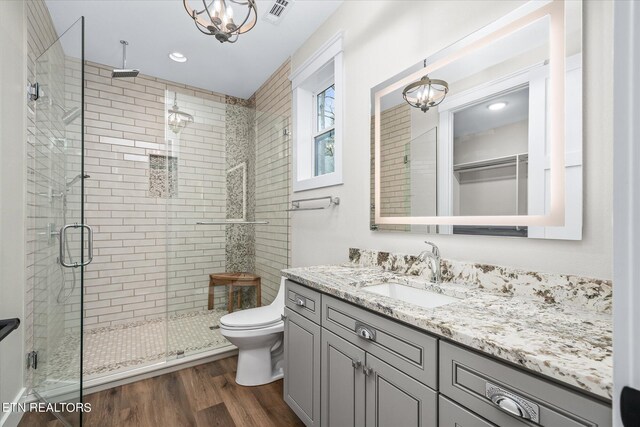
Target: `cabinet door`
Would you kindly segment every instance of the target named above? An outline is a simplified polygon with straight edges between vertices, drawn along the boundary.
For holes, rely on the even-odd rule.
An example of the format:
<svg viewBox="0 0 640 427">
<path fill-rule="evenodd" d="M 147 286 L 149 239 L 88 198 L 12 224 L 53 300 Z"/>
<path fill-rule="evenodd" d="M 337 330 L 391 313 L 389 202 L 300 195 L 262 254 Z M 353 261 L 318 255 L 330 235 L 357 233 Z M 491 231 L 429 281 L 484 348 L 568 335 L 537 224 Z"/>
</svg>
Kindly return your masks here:
<svg viewBox="0 0 640 427">
<path fill-rule="evenodd" d="M 366 426 L 371 427 L 437 427 L 437 393 L 426 386 L 377 358 L 367 352 L 365 370 L 366 377 Z"/>
<path fill-rule="evenodd" d="M 493 424 L 486 421 L 470 411 L 460 406 L 440 395 L 439 400 L 439 427 L 495 427 Z M 515 419 L 513 423 L 518 423 Z"/>
<path fill-rule="evenodd" d="M 320 426 L 320 420 L 320 326 L 285 307 L 285 314 L 284 343 L 285 347 L 284 360 L 284 400 L 307 426 Z"/>
<path fill-rule="evenodd" d="M 364 427 L 365 423 L 365 376 L 362 369 L 365 361 L 365 352 L 361 349 L 323 328 L 322 333 L 322 353 L 321 358 L 322 374 L 321 385 L 322 427 L 343 427 L 347 426 Z"/>
</svg>

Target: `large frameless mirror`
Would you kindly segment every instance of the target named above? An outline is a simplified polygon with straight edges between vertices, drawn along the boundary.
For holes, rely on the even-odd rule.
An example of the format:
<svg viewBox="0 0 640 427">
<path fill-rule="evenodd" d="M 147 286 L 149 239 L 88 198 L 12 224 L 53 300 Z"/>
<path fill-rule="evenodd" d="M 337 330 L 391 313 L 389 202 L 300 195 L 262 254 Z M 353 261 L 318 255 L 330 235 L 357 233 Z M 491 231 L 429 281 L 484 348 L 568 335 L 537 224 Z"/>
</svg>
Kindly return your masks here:
<svg viewBox="0 0 640 427">
<path fill-rule="evenodd" d="M 582 57 L 582 19 L 581 2 L 548 1 L 528 3 L 494 23 L 372 88 L 372 205 L 371 226 L 372 230 L 512 236 L 534 238 L 580 239 L 582 226 Z"/>
</svg>

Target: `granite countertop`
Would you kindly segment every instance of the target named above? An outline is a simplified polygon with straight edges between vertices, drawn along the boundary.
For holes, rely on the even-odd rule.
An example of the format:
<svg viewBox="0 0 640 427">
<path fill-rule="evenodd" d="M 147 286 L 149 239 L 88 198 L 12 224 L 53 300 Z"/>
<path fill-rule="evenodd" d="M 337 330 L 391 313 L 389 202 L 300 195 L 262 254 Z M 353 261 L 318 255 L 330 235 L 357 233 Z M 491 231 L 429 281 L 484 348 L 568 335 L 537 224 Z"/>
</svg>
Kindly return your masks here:
<svg viewBox="0 0 640 427">
<path fill-rule="evenodd" d="M 376 266 L 363 267 L 351 263 L 342 265 L 320 266 L 285 269 L 282 274 L 293 281 L 467 346 L 607 399 L 612 399 L 612 318 L 610 313 L 559 302 L 541 298 L 495 292 L 479 284 L 445 282 L 437 286 L 429 283 L 428 279 L 399 273 Z M 388 282 L 398 282 L 452 296 L 462 298 L 460 301 L 429 309 L 366 291 L 366 286 Z"/>
</svg>

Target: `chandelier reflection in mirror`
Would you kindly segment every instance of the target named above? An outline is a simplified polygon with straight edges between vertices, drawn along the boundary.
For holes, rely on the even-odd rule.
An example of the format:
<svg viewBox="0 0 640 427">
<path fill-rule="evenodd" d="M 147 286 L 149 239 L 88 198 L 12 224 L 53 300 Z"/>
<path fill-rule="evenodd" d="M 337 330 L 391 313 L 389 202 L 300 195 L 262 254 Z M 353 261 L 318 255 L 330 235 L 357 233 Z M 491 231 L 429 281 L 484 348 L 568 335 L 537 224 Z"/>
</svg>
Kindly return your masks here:
<svg viewBox="0 0 640 427">
<path fill-rule="evenodd" d="M 177 102 L 177 93 L 175 93 L 173 106 L 168 110 L 168 125 L 171 131 L 177 135 L 189 124 L 194 122 L 193 116 L 189 114 L 179 110 Z"/>
<path fill-rule="evenodd" d="M 222 43 L 226 42 L 233 43 L 237 41 L 239 35 L 248 32 L 255 26 L 257 19 L 257 8 L 255 0 L 202 0 L 203 9 L 199 10 L 190 6 L 192 0 L 183 0 L 184 7 L 191 17 L 199 31 L 207 35 L 213 35 L 216 39 Z M 238 15 L 236 13 L 246 9 L 246 15 Z M 237 17 L 243 18 L 238 21 Z"/>
<path fill-rule="evenodd" d="M 440 104 L 445 98 L 449 90 L 447 82 L 443 80 L 431 79 L 426 75 L 419 80 L 410 84 L 404 88 L 402 95 L 405 101 L 412 107 L 421 109 L 425 113 L 431 108 Z M 426 68 L 426 59 L 423 64 Z"/>
</svg>

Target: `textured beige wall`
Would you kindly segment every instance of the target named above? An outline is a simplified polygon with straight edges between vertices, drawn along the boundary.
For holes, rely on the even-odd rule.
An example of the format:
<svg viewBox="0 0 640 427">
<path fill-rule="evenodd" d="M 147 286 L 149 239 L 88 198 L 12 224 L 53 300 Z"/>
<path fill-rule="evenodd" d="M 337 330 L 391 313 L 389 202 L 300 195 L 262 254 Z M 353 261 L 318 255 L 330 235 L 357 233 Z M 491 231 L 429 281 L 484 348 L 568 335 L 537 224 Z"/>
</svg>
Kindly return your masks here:
<svg viewBox="0 0 640 427">
<path fill-rule="evenodd" d="M 344 30 L 345 97 L 344 148 L 344 185 L 305 192 L 310 197 L 330 194 L 341 197 L 341 205 L 335 209 L 304 216 L 292 216 L 292 265 L 297 266 L 342 262 L 346 260 L 348 248 L 352 246 L 417 254 L 424 249 L 425 235 L 408 235 L 401 233 L 377 233 L 369 230 L 370 203 L 368 191 L 362 191 L 369 187 L 370 117 L 370 88 L 502 16 L 524 3 L 520 1 L 397 1 L 346 1 L 305 43 L 292 57 L 292 70 L 296 69 L 327 40 L 339 31 Z M 584 2 L 584 232 L 582 241 L 556 241 L 506 238 L 485 236 L 429 235 L 447 258 L 496 264 L 554 273 L 568 273 L 611 279 L 612 215 L 612 107 L 611 92 L 613 15 L 611 2 Z M 429 25 L 424 25 L 424 17 L 439 17 L 429 20 Z"/>
<path fill-rule="evenodd" d="M 410 148 L 406 146 L 411 143 L 412 129 L 410 105 L 403 103 L 381 112 L 380 117 L 380 127 L 382 148 L 381 153 L 381 216 L 406 216 L 411 215 L 411 209 L 410 188 L 411 188 L 409 163 L 405 163 L 405 155 L 410 153 Z M 409 231 L 411 226 L 403 225 L 379 225 L 379 230 L 392 231 Z M 372 145 L 373 149 L 373 119 L 372 121 Z M 374 167 L 373 161 L 371 165 L 373 171 Z M 373 173 L 371 179 L 373 186 Z"/>
</svg>

